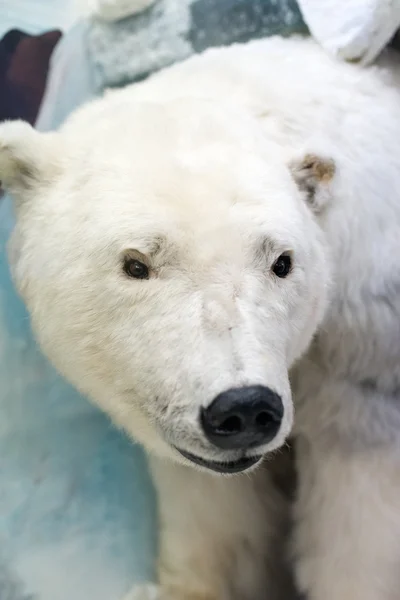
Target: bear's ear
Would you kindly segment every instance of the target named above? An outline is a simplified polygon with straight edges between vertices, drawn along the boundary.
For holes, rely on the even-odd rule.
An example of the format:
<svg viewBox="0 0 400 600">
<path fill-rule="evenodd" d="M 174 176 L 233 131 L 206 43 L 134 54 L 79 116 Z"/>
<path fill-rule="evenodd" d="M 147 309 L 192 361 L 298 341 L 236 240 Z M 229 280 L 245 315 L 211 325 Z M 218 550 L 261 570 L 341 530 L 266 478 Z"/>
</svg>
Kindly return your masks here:
<svg viewBox="0 0 400 600">
<path fill-rule="evenodd" d="M 330 201 L 332 196 L 331 183 L 334 177 L 336 169 L 335 163 L 332 159 L 311 153 L 307 153 L 291 161 L 289 165 L 293 177 L 300 190 L 304 193 L 306 201 L 312 210 L 317 213 L 321 211 Z"/>
<path fill-rule="evenodd" d="M 37 187 L 53 179 L 57 168 L 57 153 L 55 149 L 54 138 L 55 134 L 40 133 L 33 129 L 28 123 L 21 121 L 8 121 L 0 124 L 0 180 L 2 188 L 16 195 L 17 202 L 21 200 Z"/>
</svg>

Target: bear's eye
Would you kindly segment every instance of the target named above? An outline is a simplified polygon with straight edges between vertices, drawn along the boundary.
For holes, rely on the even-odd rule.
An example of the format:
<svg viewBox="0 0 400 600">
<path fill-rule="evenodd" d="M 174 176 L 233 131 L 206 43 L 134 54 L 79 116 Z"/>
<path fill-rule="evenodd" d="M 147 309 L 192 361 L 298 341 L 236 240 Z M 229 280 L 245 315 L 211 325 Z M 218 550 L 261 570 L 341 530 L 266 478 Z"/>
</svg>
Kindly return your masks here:
<svg viewBox="0 0 400 600">
<path fill-rule="evenodd" d="M 149 270 L 147 266 L 143 263 L 136 259 L 129 258 L 124 261 L 124 270 L 126 274 L 130 277 L 137 279 L 149 279 Z"/>
<path fill-rule="evenodd" d="M 275 275 L 280 278 L 284 278 L 287 277 L 291 270 L 292 266 L 292 260 L 289 254 L 285 253 L 280 256 L 273 265 L 272 269 Z"/>
</svg>

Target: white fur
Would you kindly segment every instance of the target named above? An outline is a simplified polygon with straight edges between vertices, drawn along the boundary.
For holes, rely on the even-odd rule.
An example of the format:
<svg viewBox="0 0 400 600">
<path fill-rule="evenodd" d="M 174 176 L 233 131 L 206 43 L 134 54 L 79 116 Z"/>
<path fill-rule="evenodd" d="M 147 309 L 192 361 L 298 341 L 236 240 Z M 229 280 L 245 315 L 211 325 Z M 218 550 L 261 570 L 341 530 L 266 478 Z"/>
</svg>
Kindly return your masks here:
<svg viewBox="0 0 400 600">
<path fill-rule="evenodd" d="M 46 171 L 40 152 L 41 136 L 21 129 L 13 146 L 4 144 L 0 156 L 0 174 L 17 198 L 17 224 L 9 252 L 15 281 L 28 306 L 39 342 L 61 372 L 149 450 L 161 501 L 160 600 L 262 600 L 289 600 L 283 540 L 288 524 L 288 501 L 276 487 L 268 464 L 251 473 L 226 480 L 195 469 L 176 452 L 175 445 L 211 460 L 234 460 L 238 455 L 219 451 L 206 441 L 199 423 L 199 410 L 228 388 L 257 383 L 273 387 L 282 397 L 286 414 L 276 439 L 256 451 L 267 454 L 282 445 L 292 428 L 293 416 L 289 372 L 297 410 L 299 491 L 293 544 L 298 586 L 312 600 L 394 600 L 398 593 L 397 566 L 400 559 L 399 462 L 399 272 L 397 256 L 400 233 L 400 96 L 391 74 L 333 62 L 311 41 L 273 39 L 211 51 L 157 74 L 146 82 L 117 91 L 79 110 L 45 145 L 50 167 Z M 129 280 L 122 271 L 122 255 L 139 251 L 152 268 L 149 281 Z M 279 280 L 270 272 L 275 259 L 285 250 L 294 253 L 294 269 L 287 279 Z M 9 124 L 0 134 L 10 136 Z M 152 597 L 148 589 L 139 599 Z"/>
</svg>

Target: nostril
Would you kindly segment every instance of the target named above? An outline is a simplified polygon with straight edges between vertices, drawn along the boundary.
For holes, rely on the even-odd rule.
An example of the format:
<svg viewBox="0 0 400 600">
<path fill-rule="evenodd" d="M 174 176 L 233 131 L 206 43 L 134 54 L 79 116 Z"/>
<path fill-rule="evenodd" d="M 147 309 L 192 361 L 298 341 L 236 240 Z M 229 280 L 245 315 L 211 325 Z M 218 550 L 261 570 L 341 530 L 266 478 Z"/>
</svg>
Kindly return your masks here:
<svg viewBox="0 0 400 600">
<path fill-rule="evenodd" d="M 270 426 L 272 422 L 273 424 L 276 420 L 272 414 L 266 411 L 263 411 L 256 416 L 255 421 L 256 426 L 262 429 Z"/>
<path fill-rule="evenodd" d="M 239 433 L 243 430 L 243 422 L 239 416 L 233 415 L 224 420 L 222 423 L 220 423 L 217 429 L 222 434 L 226 434 L 230 435 L 234 434 Z"/>
<path fill-rule="evenodd" d="M 270 422 L 271 420 L 271 418 L 269 414 L 265 412 L 261 412 L 263 413 L 258 414 L 255 420 L 257 426 L 258 426 L 262 428 L 266 427 Z"/>
</svg>

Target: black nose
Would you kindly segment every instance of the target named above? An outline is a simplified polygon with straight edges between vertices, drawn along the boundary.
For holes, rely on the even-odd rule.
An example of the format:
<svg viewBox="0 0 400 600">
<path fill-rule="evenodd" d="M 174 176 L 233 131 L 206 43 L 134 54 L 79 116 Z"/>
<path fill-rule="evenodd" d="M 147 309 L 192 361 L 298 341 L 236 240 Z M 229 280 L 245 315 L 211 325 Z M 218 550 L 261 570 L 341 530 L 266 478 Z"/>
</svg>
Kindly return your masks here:
<svg viewBox="0 0 400 600">
<path fill-rule="evenodd" d="M 256 385 L 253 386 L 231 389 L 220 394 L 216 397 L 209 407 L 202 409 L 201 420 L 204 432 L 208 440 L 214 445 L 222 449 L 246 449 L 266 444 L 275 437 L 280 427 L 284 412 L 282 400 L 279 395 L 267 387 Z"/>
</svg>

